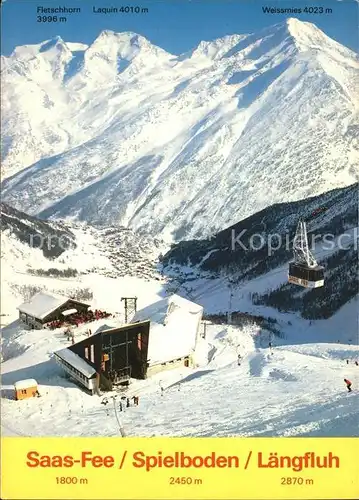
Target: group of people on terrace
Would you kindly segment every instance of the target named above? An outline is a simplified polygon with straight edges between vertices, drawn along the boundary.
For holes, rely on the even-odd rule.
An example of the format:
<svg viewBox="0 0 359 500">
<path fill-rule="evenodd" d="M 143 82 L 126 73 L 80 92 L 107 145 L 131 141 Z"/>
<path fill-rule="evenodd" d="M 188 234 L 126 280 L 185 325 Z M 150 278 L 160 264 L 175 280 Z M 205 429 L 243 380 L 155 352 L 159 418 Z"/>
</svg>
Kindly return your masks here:
<svg viewBox="0 0 359 500">
<path fill-rule="evenodd" d="M 112 316 L 111 314 L 101 310 L 95 309 L 94 311 L 90 310 L 83 312 L 77 312 L 68 316 L 68 317 L 55 320 L 47 323 L 46 327 L 53 330 L 53 329 L 60 328 L 64 326 L 74 326 L 78 327 L 81 324 L 87 323 Z"/>
</svg>

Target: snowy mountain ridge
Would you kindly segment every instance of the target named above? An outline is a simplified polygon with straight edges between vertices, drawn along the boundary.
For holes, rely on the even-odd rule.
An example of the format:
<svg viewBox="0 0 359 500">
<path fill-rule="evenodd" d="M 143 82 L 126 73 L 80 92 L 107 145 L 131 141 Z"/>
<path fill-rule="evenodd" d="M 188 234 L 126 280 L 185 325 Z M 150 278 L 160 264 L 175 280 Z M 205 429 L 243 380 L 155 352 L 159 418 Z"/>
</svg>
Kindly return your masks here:
<svg viewBox="0 0 359 500">
<path fill-rule="evenodd" d="M 58 38 L 37 45 L 18 47 L 9 58 L 3 58 L 3 147 L 5 179 L 3 183 L 3 199 L 16 208 L 45 217 L 68 217 L 96 224 L 120 224 L 138 231 L 159 235 L 169 241 L 203 236 L 220 230 L 275 202 L 292 201 L 351 184 L 357 180 L 357 101 L 355 97 L 358 63 L 355 54 L 328 37 L 312 24 L 293 19 L 250 35 L 233 35 L 201 43 L 194 50 L 179 56 L 171 55 L 136 33 L 102 32 L 90 46 L 68 43 Z"/>
</svg>

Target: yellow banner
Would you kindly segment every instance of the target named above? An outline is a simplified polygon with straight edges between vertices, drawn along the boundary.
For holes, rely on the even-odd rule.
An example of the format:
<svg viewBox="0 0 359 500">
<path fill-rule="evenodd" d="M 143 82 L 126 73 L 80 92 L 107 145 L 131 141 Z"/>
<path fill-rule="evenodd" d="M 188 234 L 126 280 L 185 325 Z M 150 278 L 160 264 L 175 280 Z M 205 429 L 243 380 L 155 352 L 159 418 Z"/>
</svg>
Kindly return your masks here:
<svg viewBox="0 0 359 500">
<path fill-rule="evenodd" d="M 1 495 L 2 500 L 42 499 L 204 499 L 359 499 L 359 482 L 358 439 L 354 438 L 92 438 L 16 438 L 2 438 Z"/>
</svg>

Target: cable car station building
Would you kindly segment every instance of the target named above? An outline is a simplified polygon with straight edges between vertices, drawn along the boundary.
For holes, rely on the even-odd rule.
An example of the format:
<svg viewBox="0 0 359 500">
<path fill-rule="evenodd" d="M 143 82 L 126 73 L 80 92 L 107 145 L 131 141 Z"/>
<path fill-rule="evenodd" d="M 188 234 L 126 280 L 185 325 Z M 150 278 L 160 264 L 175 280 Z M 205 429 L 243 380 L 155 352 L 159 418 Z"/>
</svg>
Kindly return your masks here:
<svg viewBox="0 0 359 500">
<path fill-rule="evenodd" d="M 110 390 L 119 385 L 128 384 L 131 378 L 146 379 L 147 361 L 147 351 L 149 332 L 149 321 L 115 328 L 108 327 L 101 328 L 91 336 L 69 347 L 54 353 L 55 361 L 75 380 L 93 394 L 100 390 Z"/>
<path fill-rule="evenodd" d="M 131 378 L 138 379 L 145 379 L 149 376 L 160 371 L 182 366 L 191 366 L 193 361 L 192 356 L 196 348 L 197 342 L 200 336 L 200 325 L 203 313 L 203 307 L 176 295 L 157 302 L 137 312 L 133 318 L 131 323 L 115 328 L 105 325 L 101 327 L 91 336 L 69 347 L 53 353 L 55 360 L 71 377 L 93 394 L 97 393 L 101 390 L 113 390 L 116 386 L 129 384 Z"/>
</svg>

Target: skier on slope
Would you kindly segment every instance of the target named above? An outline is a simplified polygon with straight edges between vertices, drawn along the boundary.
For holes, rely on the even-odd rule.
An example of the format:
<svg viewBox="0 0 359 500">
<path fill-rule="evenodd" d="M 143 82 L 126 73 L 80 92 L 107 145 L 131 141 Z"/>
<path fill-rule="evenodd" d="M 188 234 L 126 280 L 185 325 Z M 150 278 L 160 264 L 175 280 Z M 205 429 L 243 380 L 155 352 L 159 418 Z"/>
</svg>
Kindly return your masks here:
<svg viewBox="0 0 359 500">
<path fill-rule="evenodd" d="M 349 392 L 351 392 L 352 391 L 351 386 L 352 384 L 350 380 L 346 379 L 344 379 L 344 381 L 346 384 L 348 391 Z"/>
</svg>

